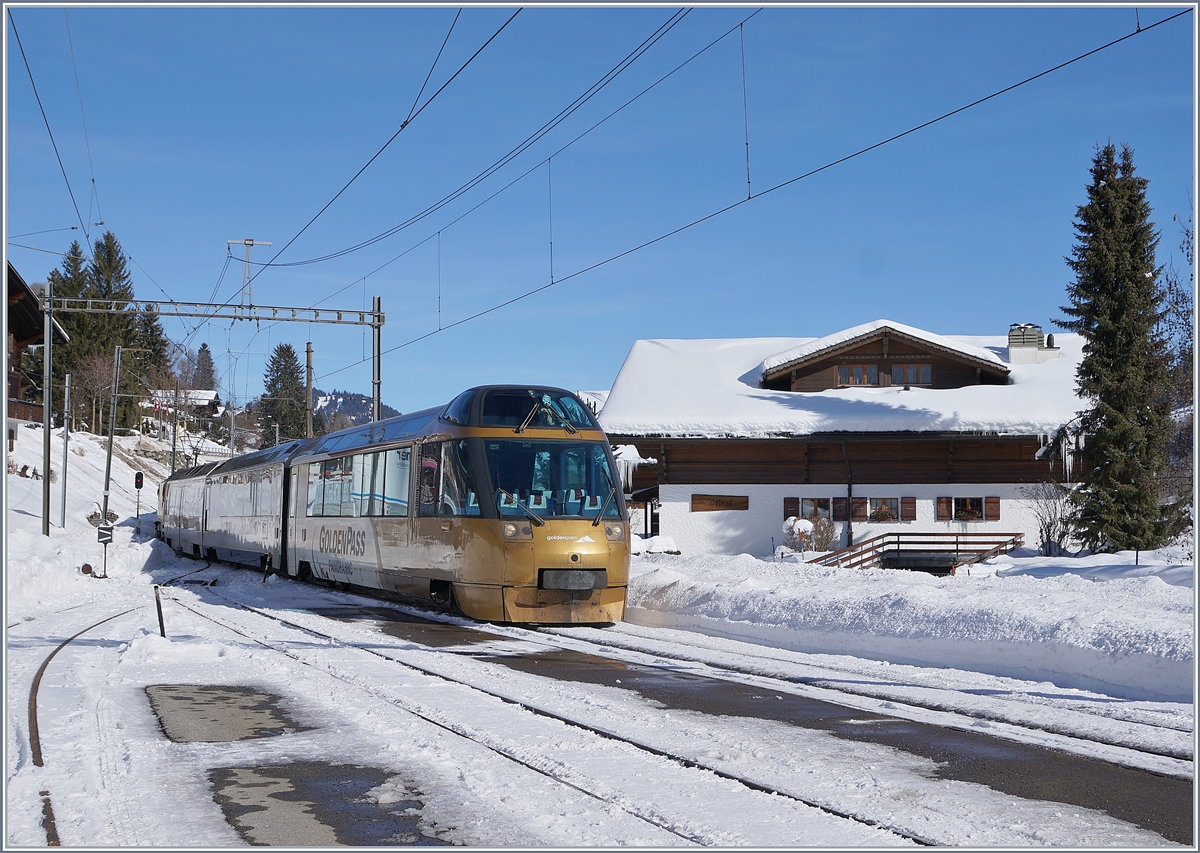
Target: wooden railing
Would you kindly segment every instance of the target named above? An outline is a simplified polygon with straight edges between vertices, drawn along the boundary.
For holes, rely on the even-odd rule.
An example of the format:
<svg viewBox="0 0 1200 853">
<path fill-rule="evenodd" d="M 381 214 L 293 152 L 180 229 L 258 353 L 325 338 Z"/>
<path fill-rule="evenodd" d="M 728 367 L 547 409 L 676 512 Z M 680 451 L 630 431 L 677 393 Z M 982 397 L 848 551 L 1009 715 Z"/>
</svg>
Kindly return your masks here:
<svg viewBox="0 0 1200 853">
<path fill-rule="evenodd" d="M 7 403 L 7 415 L 9 419 L 27 421 L 40 424 L 43 420 L 43 409 L 41 403 L 32 403 L 18 399 L 8 398 Z"/>
<path fill-rule="evenodd" d="M 922 554 L 945 555 L 953 558 L 946 563 L 951 573 L 959 567 L 974 564 L 1022 546 L 1024 541 L 1024 533 L 941 533 L 933 532 L 917 533 L 897 532 L 879 535 L 845 548 L 808 561 L 813 565 L 836 566 L 848 568 L 865 568 L 881 565 L 884 556 L 909 554 L 914 556 Z"/>
</svg>

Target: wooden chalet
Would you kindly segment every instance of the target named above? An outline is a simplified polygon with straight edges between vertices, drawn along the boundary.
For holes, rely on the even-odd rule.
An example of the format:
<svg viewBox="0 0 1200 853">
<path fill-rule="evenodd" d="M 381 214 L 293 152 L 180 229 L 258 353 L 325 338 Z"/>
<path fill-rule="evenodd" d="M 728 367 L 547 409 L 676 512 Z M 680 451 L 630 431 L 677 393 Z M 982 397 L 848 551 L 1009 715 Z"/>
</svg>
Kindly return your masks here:
<svg viewBox="0 0 1200 853">
<path fill-rule="evenodd" d="M 23 399 L 27 388 L 33 383 L 21 370 L 22 354 L 27 347 L 44 344 L 44 315 L 40 298 L 9 262 L 6 273 L 8 301 L 7 306 L 7 340 L 6 344 L 7 394 L 6 416 L 10 424 L 9 441 L 15 440 L 12 422 L 18 421 L 43 423 L 43 405 Z M 70 338 L 55 320 L 53 324 L 55 344 L 66 344 Z"/>
<path fill-rule="evenodd" d="M 790 516 L 826 516 L 838 523 L 842 545 L 885 532 L 1017 531 L 1036 545 L 1036 527 L 1027 486 L 1064 477 L 1059 454 L 1046 453 L 1049 443 L 1082 407 L 1074 392 L 1074 372 L 1081 348 L 1077 336 L 1066 336 L 1069 358 L 1034 326 L 1015 323 L 1006 337 L 945 337 L 884 319 L 816 339 L 754 339 L 699 341 L 640 341 L 635 344 L 599 415 L 613 444 L 632 445 L 646 462 L 633 473 L 632 498 L 657 499 L 658 519 L 643 526 L 671 536 L 685 553 L 767 553 L 783 539 L 781 521 Z"/>
</svg>

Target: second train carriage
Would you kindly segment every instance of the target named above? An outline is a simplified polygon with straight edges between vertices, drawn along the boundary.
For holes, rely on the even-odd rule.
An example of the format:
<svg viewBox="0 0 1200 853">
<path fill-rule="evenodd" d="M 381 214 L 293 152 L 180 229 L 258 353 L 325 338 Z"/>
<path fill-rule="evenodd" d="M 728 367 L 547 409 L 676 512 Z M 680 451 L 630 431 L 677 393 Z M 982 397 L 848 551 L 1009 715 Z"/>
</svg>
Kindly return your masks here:
<svg viewBox="0 0 1200 853">
<path fill-rule="evenodd" d="M 174 475 L 163 487 L 163 536 L 182 552 L 270 565 L 293 576 L 309 576 L 454 602 L 469 616 L 487 620 L 521 622 L 611 622 L 623 619 L 630 554 L 626 508 L 609 444 L 589 410 L 574 395 L 560 389 L 488 385 L 466 391 L 448 405 L 326 435 Z M 203 482 L 203 499 L 197 503 L 198 482 Z M 266 522 L 269 514 L 279 522 L 277 528 Z"/>
</svg>

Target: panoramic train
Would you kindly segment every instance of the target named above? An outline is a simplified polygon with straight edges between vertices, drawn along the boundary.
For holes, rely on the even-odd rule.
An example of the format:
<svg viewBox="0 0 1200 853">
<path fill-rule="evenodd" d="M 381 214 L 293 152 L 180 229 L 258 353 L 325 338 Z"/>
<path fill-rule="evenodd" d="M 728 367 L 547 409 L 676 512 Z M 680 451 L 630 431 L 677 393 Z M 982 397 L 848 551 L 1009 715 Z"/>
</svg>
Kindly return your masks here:
<svg viewBox="0 0 1200 853">
<path fill-rule="evenodd" d="M 486 621 L 548 623 L 608 623 L 624 619 L 630 552 L 627 511 L 611 448 L 589 408 L 570 392 L 548 387 L 487 386 L 468 389 L 446 405 L 177 471 L 160 486 L 158 535 L 171 548 L 184 555 L 251 565 L 291 576 L 381 589 L 454 606 L 470 617 Z"/>
</svg>

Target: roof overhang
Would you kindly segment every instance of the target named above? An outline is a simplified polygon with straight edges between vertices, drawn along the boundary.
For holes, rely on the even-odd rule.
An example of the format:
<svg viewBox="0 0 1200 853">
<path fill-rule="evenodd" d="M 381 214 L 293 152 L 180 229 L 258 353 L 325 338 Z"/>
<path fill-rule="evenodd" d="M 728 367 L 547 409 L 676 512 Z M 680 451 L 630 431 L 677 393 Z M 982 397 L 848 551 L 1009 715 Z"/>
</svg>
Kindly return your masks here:
<svg viewBox="0 0 1200 853">
<path fill-rule="evenodd" d="M 15 343 L 19 346 L 30 346 L 44 343 L 44 314 L 41 300 L 26 283 L 10 262 L 7 265 L 8 330 L 12 335 Z M 54 344 L 64 344 L 69 342 L 69 337 L 65 330 L 52 318 Z"/>
<path fill-rule="evenodd" d="M 764 382 L 785 376 L 807 364 L 833 357 L 876 339 L 886 338 L 899 340 L 935 352 L 948 358 L 962 362 L 1000 377 L 1007 377 L 1010 372 L 1008 367 L 993 361 L 987 360 L 922 337 L 914 335 L 887 325 L 883 325 L 871 329 L 851 338 L 837 341 L 829 346 L 816 349 L 801 356 L 783 363 L 763 372 L 762 378 Z"/>
</svg>

